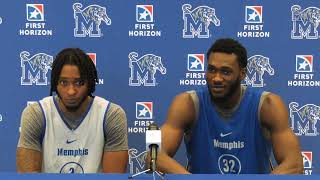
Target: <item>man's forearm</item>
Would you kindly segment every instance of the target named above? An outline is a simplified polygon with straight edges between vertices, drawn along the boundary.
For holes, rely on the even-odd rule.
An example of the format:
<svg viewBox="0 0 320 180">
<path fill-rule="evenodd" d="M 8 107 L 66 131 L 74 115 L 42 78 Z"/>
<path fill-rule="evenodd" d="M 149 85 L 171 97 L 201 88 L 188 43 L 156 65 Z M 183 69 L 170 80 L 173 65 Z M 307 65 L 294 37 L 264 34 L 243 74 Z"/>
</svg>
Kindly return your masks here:
<svg viewBox="0 0 320 180">
<path fill-rule="evenodd" d="M 156 164 L 158 172 L 159 171 L 164 173 L 181 174 L 191 174 L 185 168 L 172 158 L 165 153 L 163 152 L 159 152 L 158 154 L 158 158 Z"/>
<path fill-rule="evenodd" d="M 297 161 L 287 162 L 280 163 L 279 166 L 278 166 L 270 173 L 273 174 L 302 174 L 303 172 L 303 167 L 302 160 L 298 159 Z"/>
<path fill-rule="evenodd" d="M 17 151 L 16 158 L 17 172 L 22 173 L 34 173 L 41 172 L 41 165 L 42 161 L 41 152 L 40 152 L 33 150 L 22 148 L 18 148 Z"/>
</svg>

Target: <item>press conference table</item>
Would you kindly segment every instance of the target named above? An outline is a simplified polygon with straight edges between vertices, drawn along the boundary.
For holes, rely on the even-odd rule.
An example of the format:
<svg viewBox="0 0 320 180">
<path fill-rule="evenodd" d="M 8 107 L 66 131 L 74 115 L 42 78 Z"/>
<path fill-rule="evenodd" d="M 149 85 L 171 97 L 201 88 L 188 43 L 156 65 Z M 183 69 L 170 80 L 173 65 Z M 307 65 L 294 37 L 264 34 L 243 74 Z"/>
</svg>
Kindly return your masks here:
<svg viewBox="0 0 320 180">
<path fill-rule="evenodd" d="M 108 179 L 117 180 L 127 180 L 129 175 L 130 174 L 28 174 L 6 173 L 0 173 L 0 179 L 7 180 L 14 180 L 12 179 L 19 180 L 74 180 L 72 179 L 79 180 L 104 180 Z M 167 174 L 165 179 L 172 180 L 200 180 L 204 179 L 223 180 L 238 180 L 242 179 L 247 180 L 320 180 L 320 175 L 313 175 L 309 176 L 301 175 L 221 175 L 211 174 L 213 175 L 206 174 L 184 175 L 179 175 Z M 144 175 L 132 178 L 134 180 L 145 180 L 152 179 L 152 174 L 147 174 L 149 175 Z M 160 179 L 159 177 L 155 179 Z"/>
</svg>

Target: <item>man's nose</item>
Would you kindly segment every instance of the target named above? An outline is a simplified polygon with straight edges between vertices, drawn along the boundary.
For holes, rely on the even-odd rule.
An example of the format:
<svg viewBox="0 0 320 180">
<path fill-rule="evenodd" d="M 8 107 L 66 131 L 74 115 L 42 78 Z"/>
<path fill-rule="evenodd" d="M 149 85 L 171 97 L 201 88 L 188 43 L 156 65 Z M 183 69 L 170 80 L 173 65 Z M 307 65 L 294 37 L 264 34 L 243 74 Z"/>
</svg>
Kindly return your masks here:
<svg viewBox="0 0 320 180">
<path fill-rule="evenodd" d="M 72 85 L 70 85 L 67 90 L 68 95 L 75 95 L 76 94 L 76 90 L 74 86 Z"/>
<path fill-rule="evenodd" d="M 223 81 L 223 77 L 222 77 L 221 73 L 214 73 L 212 77 L 212 80 L 215 82 L 219 82 Z"/>
</svg>

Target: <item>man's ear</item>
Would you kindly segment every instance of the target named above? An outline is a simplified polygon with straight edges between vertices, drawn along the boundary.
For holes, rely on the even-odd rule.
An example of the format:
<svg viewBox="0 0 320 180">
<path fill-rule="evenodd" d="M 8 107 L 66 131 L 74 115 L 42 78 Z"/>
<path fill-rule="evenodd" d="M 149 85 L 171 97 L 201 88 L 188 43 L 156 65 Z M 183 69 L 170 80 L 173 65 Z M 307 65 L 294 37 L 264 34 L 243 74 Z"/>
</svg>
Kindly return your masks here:
<svg viewBox="0 0 320 180">
<path fill-rule="evenodd" d="M 241 68 L 240 71 L 240 79 L 243 80 L 245 79 L 247 70 L 246 68 Z"/>
</svg>

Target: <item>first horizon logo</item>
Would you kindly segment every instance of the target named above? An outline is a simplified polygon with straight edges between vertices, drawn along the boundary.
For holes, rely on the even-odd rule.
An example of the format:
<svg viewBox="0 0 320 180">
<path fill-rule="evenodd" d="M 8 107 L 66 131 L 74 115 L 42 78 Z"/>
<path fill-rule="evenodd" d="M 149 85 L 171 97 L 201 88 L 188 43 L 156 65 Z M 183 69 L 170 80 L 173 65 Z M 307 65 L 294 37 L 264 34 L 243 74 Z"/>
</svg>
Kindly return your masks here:
<svg viewBox="0 0 320 180">
<path fill-rule="evenodd" d="M 263 6 L 245 6 L 245 23 L 243 26 L 243 30 L 237 32 L 237 37 L 244 38 L 269 38 L 270 36 L 270 32 L 268 31 L 262 31 L 264 30 L 263 17 Z"/>
<path fill-rule="evenodd" d="M 153 21 L 155 21 L 154 18 L 155 14 L 154 13 L 154 6 L 149 4 L 150 5 L 136 5 L 136 12 L 135 14 L 136 18 L 136 22 L 134 25 L 134 29 L 129 30 L 128 34 L 130 38 L 131 37 L 160 37 L 161 35 L 161 30 L 159 30 L 156 26 L 157 24 Z"/>
<path fill-rule="evenodd" d="M 46 28 L 45 17 L 45 10 L 44 12 L 45 7 L 44 4 L 26 4 L 26 18 L 27 22 L 25 24 L 25 29 L 19 29 L 19 35 L 22 36 L 51 36 L 54 34 L 53 33 L 52 29 L 48 29 Z"/>
<path fill-rule="evenodd" d="M 139 22 L 153 22 L 153 5 L 136 5 L 136 21 Z"/>
<path fill-rule="evenodd" d="M 128 133 L 135 133 L 133 134 L 139 133 L 137 134 L 144 133 L 146 132 L 148 126 L 154 122 L 153 119 L 153 102 L 150 102 L 145 101 L 141 102 L 136 102 L 135 105 L 135 111 L 136 120 L 133 121 L 133 125 L 128 124 Z"/>
<path fill-rule="evenodd" d="M 313 56 L 311 55 L 296 55 L 296 72 L 313 72 Z"/>
<path fill-rule="evenodd" d="M 303 160 L 304 172 L 305 175 L 311 175 L 312 173 L 312 164 L 313 156 L 312 151 L 304 151 L 300 152 L 302 153 Z"/>
<path fill-rule="evenodd" d="M 204 54 L 188 54 L 188 70 L 191 71 L 204 71 L 204 63 L 205 57 L 204 59 Z"/>
<path fill-rule="evenodd" d="M 27 14 L 26 16 L 28 21 L 44 21 L 44 5 L 42 4 L 26 4 L 26 10 Z"/>
<path fill-rule="evenodd" d="M 136 102 L 136 118 L 139 119 L 152 119 L 153 117 L 153 102 Z"/>
<path fill-rule="evenodd" d="M 179 80 L 180 87 L 182 85 L 206 85 L 205 75 L 204 71 L 205 67 L 205 55 L 203 54 L 188 54 L 187 59 L 187 70 L 188 70 L 185 74 L 184 78 Z"/>
<path fill-rule="evenodd" d="M 88 55 L 95 65 L 96 65 L 96 53 L 85 53 Z"/>
<path fill-rule="evenodd" d="M 262 16 L 263 18 L 262 10 L 263 10 L 262 6 L 246 6 L 246 23 L 262 23 Z"/>
<path fill-rule="evenodd" d="M 88 52 L 90 53 L 86 53 L 90 58 L 96 67 L 97 65 L 97 54 L 96 53 Z M 104 84 L 104 79 L 98 78 L 97 81 L 99 81 L 95 83 L 97 84 Z"/>
<path fill-rule="evenodd" d="M 315 59 L 313 55 L 309 54 L 310 55 L 296 55 L 295 60 L 295 73 L 293 73 L 293 75 L 291 79 L 288 79 L 288 87 L 319 87 L 320 85 L 320 81 L 319 81 L 317 76 L 318 74 L 314 72 L 315 68 L 314 63 L 318 61 L 313 60 Z"/>
</svg>

